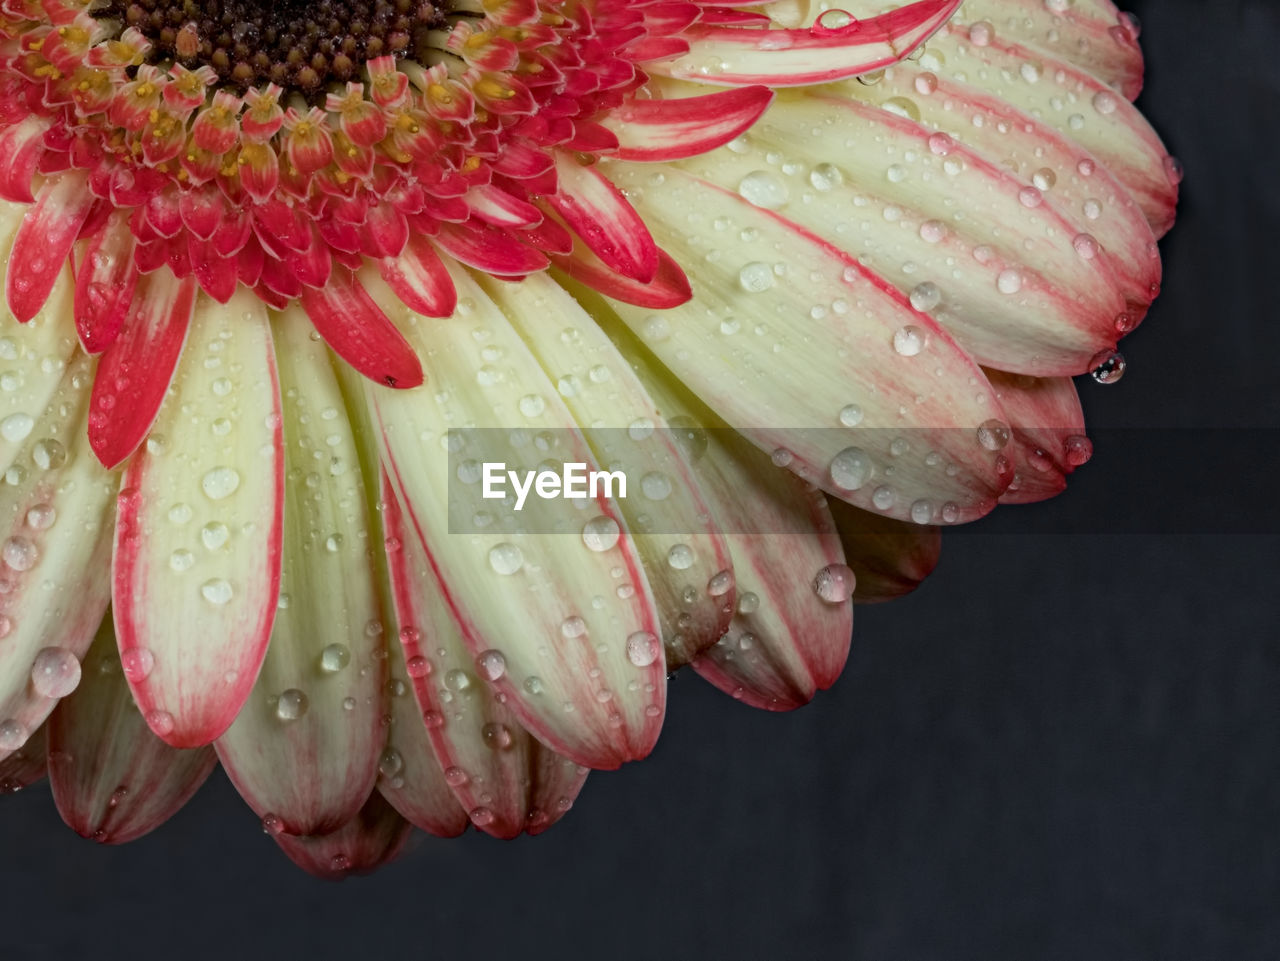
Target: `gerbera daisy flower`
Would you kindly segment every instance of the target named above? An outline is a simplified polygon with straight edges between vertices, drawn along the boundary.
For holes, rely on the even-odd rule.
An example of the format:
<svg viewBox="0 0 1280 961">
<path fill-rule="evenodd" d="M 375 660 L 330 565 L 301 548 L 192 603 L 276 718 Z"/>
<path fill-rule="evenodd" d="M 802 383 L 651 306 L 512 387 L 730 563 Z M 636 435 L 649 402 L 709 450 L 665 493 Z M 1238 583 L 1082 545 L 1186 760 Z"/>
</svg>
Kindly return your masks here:
<svg viewBox="0 0 1280 961">
<path fill-rule="evenodd" d="M 568 810 L 587 773 L 647 755 L 663 723 L 667 673 L 686 664 L 734 697 L 765 709 L 792 709 L 835 681 L 849 648 L 853 600 L 880 601 L 911 591 L 936 562 L 940 528 L 1057 493 L 1090 452 L 1071 375 L 1121 376 L 1117 340 L 1136 326 L 1160 286 L 1157 238 L 1171 225 L 1180 171 L 1132 103 L 1142 80 L 1137 24 L 1104 0 L 925 0 L 903 5 L 591 0 L 284 0 L 5 0 L 0 5 L 0 189 L 7 311 L 0 343 L 0 450 L 7 529 L 0 550 L 0 759 L 10 788 L 47 773 L 61 814 L 80 834 L 119 843 L 158 826 L 220 764 L 287 855 L 322 875 L 370 868 L 395 853 L 411 826 L 450 836 L 470 825 L 501 837 L 542 831 Z M 492 465 L 625 475 L 633 490 L 539 500 L 489 496 Z"/>
</svg>

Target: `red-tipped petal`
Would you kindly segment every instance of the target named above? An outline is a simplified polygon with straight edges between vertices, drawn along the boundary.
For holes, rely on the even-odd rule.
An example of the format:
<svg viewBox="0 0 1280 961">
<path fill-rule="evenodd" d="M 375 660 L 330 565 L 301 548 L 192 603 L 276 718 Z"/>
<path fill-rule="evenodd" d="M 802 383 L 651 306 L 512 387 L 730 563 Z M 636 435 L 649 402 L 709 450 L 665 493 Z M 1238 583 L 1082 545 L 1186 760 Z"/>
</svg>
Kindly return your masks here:
<svg viewBox="0 0 1280 961">
<path fill-rule="evenodd" d="M 485 226 L 479 228 L 469 224 L 442 223 L 434 240 L 440 248 L 462 264 L 500 276 L 521 276 L 544 269 L 547 265 L 547 259 L 541 252 L 516 240 L 508 232 Z"/>
<path fill-rule="evenodd" d="M 656 275 L 659 262 L 659 251 L 642 219 L 618 189 L 595 169 L 581 164 L 559 151 L 556 155 L 556 172 L 560 189 L 546 200 L 600 260 L 610 269 L 642 284 L 650 283 Z"/>
<path fill-rule="evenodd" d="M 569 809 L 588 772 L 538 742 L 521 725 L 515 716 L 476 675 L 478 666 L 436 585 L 431 564 L 416 531 L 406 524 L 394 489 L 384 475 L 383 488 L 384 518 L 389 539 L 396 547 L 388 553 L 400 639 L 421 716 L 445 782 L 477 828 L 499 838 L 512 838 L 524 831 L 542 831 Z"/>
<path fill-rule="evenodd" d="M 275 835 L 275 841 L 293 862 L 315 876 L 328 880 L 339 880 L 350 875 L 366 874 L 391 861 L 400 853 L 410 836 L 411 827 L 378 792 L 373 792 L 356 817 L 331 834 L 307 837 L 297 837 L 282 833 Z"/>
<path fill-rule="evenodd" d="M 844 549 L 845 563 L 855 574 L 854 604 L 873 604 L 892 600 L 910 593 L 920 586 L 937 565 L 941 548 L 941 529 L 935 526 L 920 525 L 861 510 L 835 498 L 829 498 L 828 503 Z"/>
<path fill-rule="evenodd" d="M 16 793 L 44 779 L 47 773 L 46 756 L 47 726 L 42 725 L 28 739 L 24 745 L 0 762 L 0 795 Z"/>
<path fill-rule="evenodd" d="M 1003 449 L 1014 465 L 1014 479 L 1001 498 L 1001 503 L 1032 503 L 1055 496 L 1065 488 L 1067 476 L 1090 459 L 1092 448 L 1086 437 L 1084 416 L 1074 382 L 1068 378 L 1036 378 L 987 369 L 986 373 L 1003 408 L 1007 430 L 1000 429 L 996 441 L 1009 441 Z"/>
<path fill-rule="evenodd" d="M 15 318 L 22 322 L 31 320 L 45 303 L 80 231 L 91 210 L 95 199 L 83 174 L 67 173 L 46 182 L 34 204 L 26 213 L 13 243 L 6 269 L 6 293 L 9 306 Z"/>
<path fill-rule="evenodd" d="M 655 162 L 679 159 L 707 152 L 730 141 L 750 127 L 763 113 L 774 97 L 773 91 L 763 86 L 750 86 L 697 97 L 631 101 L 609 114 L 603 122 L 618 136 L 619 148 L 616 155 L 619 159 L 643 162 Z"/>
<path fill-rule="evenodd" d="M 164 823 L 192 797 L 217 764 L 213 749 L 180 750 L 170 746 L 152 733 L 134 705 L 116 647 L 110 616 L 105 618 L 84 664 L 84 678 L 76 692 L 61 702 L 49 721 L 49 774 L 54 800 L 64 821 L 80 835 L 103 843 L 118 844 L 134 840 Z"/>
<path fill-rule="evenodd" d="M 30 116 L 0 131 L 0 157 L 4 157 L 4 163 L 0 165 L 0 198 L 17 203 L 30 203 L 34 201 L 31 189 L 31 182 L 45 150 L 43 138 L 49 123 L 42 118 Z"/>
<path fill-rule="evenodd" d="M 124 665 L 137 703 L 150 727 L 167 742 L 179 748 L 207 744 L 223 733 L 238 714 L 259 672 L 277 608 L 282 544 L 283 484 L 282 413 L 267 309 L 245 289 L 224 306 L 202 301 L 192 323 L 191 342 L 176 375 L 173 394 L 162 407 L 149 441 L 129 463 L 119 494 L 114 561 L 113 611 Z M 236 406 L 229 409 L 225 398 L 234 394 Z"/>
<path fill-rule="evenodd" d="M 195 278 L 179 280 L 163 270 L 142 277 L 136 286 L 127 324 L 102 355 L 95 377 L 88 421 L 90 446 L 104 466 L 117 467 L 137 448 L 155 420 L 171 382 L 188 333 L 197 293 Z"/>
<path fill-rule="evenodd" d="M 346 267 L 335 267 L 328 284 L 321 288 L 306 288 L 301 295 L 301 301 L 316 329 L 334 351 L 355 369 L 374 382 L 400 389 L 409 389 L 423 384 L 422 367 L 412 348 L 403 335 L 372 300 L 359 280 Z"/>
<path fill-rule="evenodd" d="M 555 267 L 574 280 L 598 292 L 625 303 L 652 309 L 666 309 L 676 307 L 689 301 L 693 297 L 688 279 L 676 260 L 660 248 L 657 272 L 650 283 L 642 283 L 618 274 L 610 269 L 582 244 L 578 243 L 569 255 L 552 255 L 551 259 Z"/>
<path fill-rule="evenodd" d="M 273 319 L 284 416 L 285 481 L 281 597 L 292 599 L 278 607 L 267 652 L 254 689 L 228 731 L 215 744 L 221 763 L 239 792 L 262 819 L 270 815 L 290 834 L 322 834 L 336 830 L 356 815 L 372 788 L 385 741 L 385 652 L 380 632 L 369 628 L 385 620 L 376 580 L 378 540 L 369 536 L 374 523 L 359 469 L 315 471 L 315 464 L 359 465 L 356 430 L 343 415 L 345 405 L 327 348 L 314 339 L 306 314 L 294 305 Z M 322 436 L 305 424 L 325 424 Z"/>
<path fill-rule="evenodd" d="M 820 29 L 764 30 L 717 26 L 693 27 L 685 34 L 691 45 L 689 54 L 667 62 L 645 65 L 650 72 L 688 80 L 726 85 L 763 84 L 773 87 L 821 84 L 881 69 L 903 58 L 945 24 L 960 4 L 960 0 L 923 0 L 867 20 L 854 21 L 842 29 L 824 31 Z"/>
<path fill-rule="evenodd" d="M 383 260 L 379 263 L 379 271 L 383 279 L 406 305 L 419 314 L 432 317 L 449 317 L 457 306 L 457 296 L 453 283 L 435 248 L 427 238 L 415 235 L 411 237 L 400 256 Z"/>
</svg>

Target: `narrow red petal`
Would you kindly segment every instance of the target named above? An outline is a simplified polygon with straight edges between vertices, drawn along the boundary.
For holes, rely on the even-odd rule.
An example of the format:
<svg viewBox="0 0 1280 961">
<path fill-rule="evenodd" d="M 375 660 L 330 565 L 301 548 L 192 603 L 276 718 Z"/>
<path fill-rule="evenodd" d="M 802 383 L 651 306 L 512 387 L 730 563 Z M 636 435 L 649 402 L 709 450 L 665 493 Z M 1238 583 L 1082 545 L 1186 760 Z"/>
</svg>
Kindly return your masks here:
<svg viewBox="0 0 1280 961">
<path fill-rule="evenodd" d="M 384 259 L 379 264 L 379 270 L 383 279 L 404 303 L 419 314 L 432 317 L 447 317 L 453 313 L 457 302 L 457 294 L 452 281 L 433 245 L 425 237 L 413 236 L 398 257 Z"/>
<path fill-rule="evenodd" d="M 433 238 L 441 249 L 465 265 L 500 276 L 521 276 L 544 269 L 547 265 L 547 259 L 541 252 L 520 242 L 507 232 L 488 227 L 479 227 L 468 224 L 441 223 L 438 234 Z"/>
<path fill-rule="evenodd" d="M 31 181 L 45 152 L 43 136 L 48 125 L 45 120 L 35 117 L 28 117 L 21 122 L 0 130 L 0 156 L 5 160 L 0 166 L 0 198 L 17 203 L 31 203 L 34 199 L 31 190 Z"/>
<path fill-rule="evenodd" d="M 120 464 L 137 448 L 153 423 L 170 384 L 187 335 L 198 287 L 194 278 L 179 280 L 163 270 L 141 278 L 134 293 L 129 322 L 102 355 L 92 390 L 88 429 L 90 444 L 101 463 L 110 469 Z"/>
<path fill-rule="evenodd" d="M 584 166 L 564 153 L 556 153 L 556 168 L 559 190 L 546 200 L 604 264 L 617 273 L 643 284 L 651 282 L 657 274 L 659 261 L 658 248 L 643 221 L 619 190 L 593 167 Z"/>
<path fill-rule="evenodd" d="M 328 284 L 321 288 L 306 288 L 301 295 L 301 301 L 317 330 L 333 350 L 362 374 L 375 382 L 399 389 L 418 387 L 424 381 L 421 365 L 407 340 L 368 295 L 364 288 L 348 268 L 335 268 Z"/>
<path fill-rule="evenodd" d="M 82 174 L 66 174 L 46 182 L 35 202 L 25 215 L 13 243 L 6 270 L 6 293 L 9 306 L 15 318 L 22 322 L 30 321 L 45 303 L 80 231 L 93 206 L 94 198 Z"/>
<path fill-rule="evenodd" d="M 134 240 L 125 217 L 119 213 L 111 217 L 107 225 L 92 238 L 85 256 L 77 271 L 74 313 L 78 336 L 86 352 L 92 354 L 100 353 L 111 345 L 122 329 L 138 283 L 138 274 L 133 261 Z"/>
<path fill-rule="evenodd" d="M 617 157 L 624 160 L 647 162 L 675 160 L 704 153 L 728 142 L 748 129 L 764 113 L 775 94 L 765 86 L 748 86 L 699 97 L 659 100 L 633 100 L 609 115 L 605 122 L 617 135 L 619 142 Z"/>
<path fill-rule="evenodd" d="M 577 244 L 570 255 L 553 255 L 551 259 L 555 267 L 571 278 L 592 289 L 622 302 L 654 309 L 667 309 L 681 305 L 692 299 L 692 290 L 684 272 L 674 258 L 659 248 L 658 269 L 652 281 L 646 284 L 622 276 L 612 271 L 583 246 Z"/>
</svg>

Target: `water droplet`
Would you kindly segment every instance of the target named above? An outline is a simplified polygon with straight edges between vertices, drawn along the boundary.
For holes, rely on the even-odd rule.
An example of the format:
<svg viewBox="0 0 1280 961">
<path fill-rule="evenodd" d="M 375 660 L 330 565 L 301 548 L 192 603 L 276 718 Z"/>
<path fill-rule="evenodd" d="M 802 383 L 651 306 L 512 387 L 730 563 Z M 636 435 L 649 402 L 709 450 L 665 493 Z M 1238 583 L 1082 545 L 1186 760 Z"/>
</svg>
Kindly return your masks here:
<svg viewBox="0 0 1280 961">
<path fill-rule="evenodd" d="M 31 671 L 31 682 L 37 693 L 44 697 L 54 699 L 67 696 L 78 686 L 81 676 L 81 666 L 74 654 L 66 649 L 58 647 L 46 647 L 37 653 Z"/>
<path fill-rule="evenodd" d="M 49 504 L 40 504 L 32 507 L 28 510 L 25 518 L 28 527 L 37 531 L 45 531 L 52 527 L 56 520 L 57 516 L 56 510 Z"/>
<path fill-rule="evenodd" d="M 864 486 L 874 473 L 874 465 L 866 453 L 858 447 L 849 447 L 838 453 L 833 459 L 829 468 L 830 477 L 835 486 L 842 490 L 857 490 Z"/>
<path fill-rule="evenodd" d="M 693 550 L 686 544 L 677 544 L 670 548 L 667 555 L 668 564 L 675 570 L 686 570 L 694 564 L 695 556 Z"/>
<path fill-rule="evenodd" d="M 432 666 L 430 661 L 423 655 L 415 655 L 408 658 L 406 662 L 406 672 L 411 678 L 418 679 L 428 676 L 432 671 Z"/>
<path fill-rule="evenodd" d="M 518 408 L 521 414 L 529 418 L 535 418 L 541 415 L 545 412 L 546 406 L 545 400 L 541 395 L 535 394 L 528 394 L 521 397 L 518 402 Z"/>
<path fill-rule="evenodd" d="M 470 689 L 473 683 L 471 676 L 465 670 L 459 669 L 453 669 L 446 673 L 444 680 L 446 688 L 456 693 L 461 693 Z"/>
<path fill-rule="evenodd" d="M 404 769 L 403 757 L 393 748 L 388 747 L 383 752 L 379 760 L 378 769 L 380 775 L 388 779 L 393 779 Z"/>
<path fill-rule="evenodd" d="M 481 733 L 487 747 L 493 750 L 504 750 L 510 748 L 514 740 L 511 730 L 505 725 L 498 723 L 489 723 L 482 726 Z"/>
<path fill-rule="evenodd" d="M 1089 438 L 1083 435 L 1071 435 L 1064 440 L 1064 451 L 1067 462 L 1072 468 L 1083 466 L 1093 457 L 1093 445 Z"/>
<path fill-rule="evenodd" d="M 896 331 L 893 337 L 893 348 L 900 356 L 909 357 L 918 355 L 923 349 L 925 341 L 925 332 L 913 325 L 907 325 Z"/>
<path fill-rule="evenodd" d="M 977 430 L 977 438 L 982 447 L 991 451 L 998 451 L 1004 449 L 1009 443 L 1011 434 L 1008 426 L 998 419 L 991 419 L 983 423 Z"/>
<path fill-rule="evenodd" d="M 171 569 L 179 573 L 189 570 L 195 563 L 195 555 L 189 550 L 180 548 L 171 553 L 169 561 Z"/>
<path fill-rule="evenodd" d="M 211 551 L 217 550 L 226 544 L 229 538 L 229 528 L 221 522 L 210 522 L 201 529 L 201 541 L 205 548 Z"/>
<path fill-rule="evenodd" d="M 734 576 L 732 571 L 726 569 L 718 572 L 712 576 L 708 582 L 707 589 L 708 594 L 714 597 L 719 597 L 728 593 L 734 586 Z"/>
<path fill-rule="evenodd" d="M 823 192 L 829 191 L 843 184 L 843 176 L 840 170 L 830 163 L 818 163 L 809 174 L 809 180 L 814 189 Z M 830 14 L 835 11 L 825 11 Z"/>
<path fill-rule="evenodd" d="M 350 650 L 344 645 L 340 643 L 334 643 L 326 646 L 322 651 L 320 657 L 320 669 L 324 672 L 330 674 L 338 673 L 349 665 L 351 658 Z"/>
<path fill-rule="evenodd" d="M 933 282 L 923 282 L 913 287 L 909 295 L 910 304 L 915 310 L 926 313 L 934 309 L 940 304 L 942 297 L 940 289 Z"/>
<path fill-rule="evenodd" d="M 761 293 L 774 287 L 776 281 L 774 272 L 771 266 L 763 262 L 755 261 L 743 266 L 739 272 L 739 284 L 746 293 Z"/>
<path fill-rule="evenodd" d="M 0 558 L 11 569 L 18 572 L 23 572 L 31 570 L 39 560 L 39 550 L 33 542 L 21 536 L 14 536 L 7 539 L 0 550 Z"/>
<path fill-rule="evenodd" d="M 1127 367 L 1127 362 L 1124 357 L 1118 350 L 1103 350 L 1093 357 L 1090 364 L 1091 375 L 1098 384 L 1110 385 L 1119 382 L 1125 374 Z"/>
<path fill-rule="evenodd" d="M 27 741 L 29 737 L 29 731 L 17 720 L 11 718 L 0 721 L 0 750 L 9 751 L 15 751 L 21 748 Z"/>
<path fill-rule="evenodd" d="M 582 540 L 591 551 L 600 552 L 609 550 L 617 544 L 620 538 L 620 529 L 617 521 L 612 518 L 601 515 L 589 520 L 582 529 Z"/>
<path fill-rule="evenodd" d="M 273 813 L 267 813 L 262 817 L 261 824 L 264 833 L 273 837 L 278 836 L 284 832 L 284 823 L 281 817 Z"/>
<path fill-rule="evenodd" d="M 483 652 L 476 658 L 476 666 L 481 676 L 492 683 L 501 679 L 506 673 L 507 665 L 504 655 L 496 649 L 491 649 Z"/>
<path fill-rule="evenodd" d="M 765 209 L 778 209 L 786 203 L 789 197 L 789 191 L 785 183 L 770 171 L 758 170 L 747 174 L 740 182 L 738 188 L 739 194 L 751 204 Z"/>
<path fill-rule="evenodd" d="M 996 282 L 997 289 L 1002 293 L 1007 294 L 1014 294 L 1019 292 L 1022 287 L 1022 277 L 1019 271 L 1015 269 L 1005 269 L 1000 272 L 997 277 Z"/>
<path fill-rule="evenodd" d="M 580 617 L 575 615 L 566 618 L 562 621 L 560 630 L 563 637 L 570 639 L 574 639 L 580 637 L 587 632 L 586 622 Z"/>
<path fill-rule="evenodd" d="M 0 423 L 0 437 L 12 443 L 19 443 L 29 435 L 35 423 L 32 417 L 24 413 L 14 413 L 4 418 Z"/>
<path fill-rule="evenodd" d="M 233 597 L 233 588 L 229 581 L 223 578 L 214 578 L 204 582 L 200 588 L 201 595 L 208 603 L 218 606 L 228 603 Z"/>
<path fill-rule="evenodd" d="M 737 613 L 741 615 L 748 615 L 752 614 L 758 610 L 760 601 L 758 595 L 753 592 L 748 591 L 740 595 L 738 599 L 737 609 Z"/>
<path fill-rule="evenodd" d="M 121 655 L 121 664 L 123 672 L 129 681 L 138 682 L 148 677 L 154 668 L 155 662 L 154 656 L 150 649 L 143 647 L 135 647 L 123 651 Z"/>
<path fill-rule="evenodd" d="M 648 667 L 655 663 L 662 652 L 661 643 L 653 633 L 645 631 L 638 631 L 631 634 L 627 639 L 625 647 L 627 659 L 634 665 L 641 668 Z"/>
<path fill-rule="evenodd" d="M 174 717 L 166 710 L 155 709 L 147 713 L 144 718 L 148 726 L 154 733 L 163 738 L 172 732 L 176 725 Z"/>
<path fill-rule="evenodd" d="M 512 575 L 519 571 L 523 565 L 523 554 L 520 548 L 513 544 L 505 542 L 497 545 L 490 549 L 488 557 L 490 565 L 495 572 L 501 575 Z"/>
<path fill-rule="evenodd" d="M 276 715 L 279 720 L 286 722 L 296 721 L 307 713 L 309 702 L 307 695 L 299 689 L 292 688 L 284 691 L 278 697 L 276 704 Z"/>
<path fill-rule="evenodd" d="M 832 564 L 824 567 L 817 573 L 812 584 L 814 592 L 824 602 L 832 605 L 845 604 L 852 596 L 855 588 L 856 580 L 854 573 L 849 567 L 843 564 Z"/>
<path fill-rule="evenodd" d="M 933 510 L 933 506 L 929 500 L 921 499 L 912 503 L 910 509 L 911 520 L 920 525 L 928 524 L 932 518 Z"/>
<path fill-rule="evenodd" d="M 240 477 L 237 471 L 228 467 L 216 467 L 205 474 L 201 481 L 202 490 L 206 496 L 212 500 L 222 500 L 235 492 L 240 484 Z"/>
</svg>

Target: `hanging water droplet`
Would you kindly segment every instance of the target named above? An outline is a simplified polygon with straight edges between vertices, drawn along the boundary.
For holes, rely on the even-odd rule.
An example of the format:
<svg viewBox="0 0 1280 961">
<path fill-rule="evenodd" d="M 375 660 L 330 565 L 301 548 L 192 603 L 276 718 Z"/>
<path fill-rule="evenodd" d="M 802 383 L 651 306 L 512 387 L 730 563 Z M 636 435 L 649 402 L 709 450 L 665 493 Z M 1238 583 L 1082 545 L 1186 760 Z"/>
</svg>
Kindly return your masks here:
<svg viewBox="0 0 1280 961">
<path fill-rule="evenodd" d="M 514 740 L 511 730 L 505 725 L 498 723 L 489 723 L 482 726 L 481 733 L 487 747 L 493 750 L 505 750 L 510 748 Z"/>
<path fill-rule="evenodd" d="M 291 688 L 284 691 L 280 694 L 276 702 L 276 717 L 283 722 L 291 722 L 297 720 L 305 715 L 309 706 L 309 699 L 303 691 L 295 688 Z"/>
<path fill-rule="evenodd" d="M 1127 362 L 1122 354 L 1117 350 L 1112 349 L 1102 351 L 1093 357 L 1090 364 L 1091 375 L 1098 384 L 1109 385 L 1119 382 L 1124 375 L 1127 368 Z"/>
<path fill-rule="evenodd" d="M 921 499 L 912 503 L 910 509 L 910 515 L 913 522 L 923 525 L 929 523 L 932 517 L 933 511 L 933 506 L 929 500 Z"/>
<path fill-rule="evenodd" d="M 176 725 L 173 715 L 164 710 L 156 709 L 147 713 L 144 718 L 148 726 L 154 733 L 162 738 L 173 732 Z"/>
<path fill-rule="evenodd" d="M 135 683 L 143 680 L 148 677 L 154 668 L 155 658 L 151 650 L 145 647 L 134 647 L 121 652 L 121 666 L 126 678 Z"/>
<path fill-rule="evenodd" d="M 385 778 L 393 780 L 404 768 L 403 756 L 394 748 L 388 747 L 383 752 L 379 760 L 378 769 L 379 774 Z"/>
</svg>

